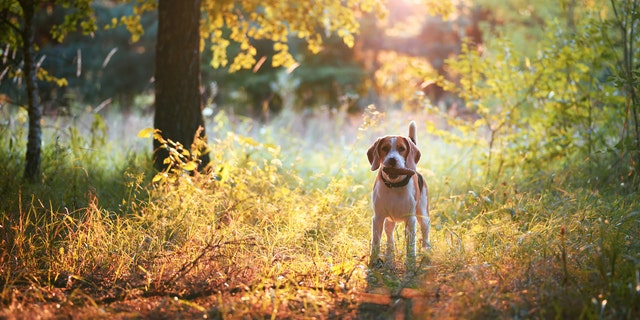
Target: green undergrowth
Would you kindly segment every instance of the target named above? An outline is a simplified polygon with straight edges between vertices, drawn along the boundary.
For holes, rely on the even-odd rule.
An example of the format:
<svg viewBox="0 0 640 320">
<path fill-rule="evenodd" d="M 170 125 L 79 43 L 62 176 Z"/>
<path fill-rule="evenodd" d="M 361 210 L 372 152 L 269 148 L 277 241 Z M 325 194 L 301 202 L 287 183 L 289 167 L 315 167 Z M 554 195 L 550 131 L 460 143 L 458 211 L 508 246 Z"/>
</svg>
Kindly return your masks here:
<svg viewBox="0 0 640 320">
<path fill-rule="evenodd" d="M 370 233 L 370 187 L 376 174 L 370 171 L 365 152 L 377 136 L 389 133 L 406 134 L 408 118 L 416 118 L 420 129 L 428 120 L 416 116 L 367 113 L 356 126 L 342 123 L 281 117 L 268 126 L 219 114 L 207 127 L 211 163 L 208 172 L 191 174 L 183 169 L 156 175 L 145 152 L 128 149 L 124 141 L 108 141 L 104 121 L 97 116 L 87 132 L 80 134 L 75 126 L 51 131 L 44 149 L 42 184 L 27 185 L 20 179 L 24 133 L 19 126 L 2 129 L 0 221 L 0 316 L 11 317 L 34 311 L 45 317 L 60 314 L 95 318 L 110 314 L 122 317 L 150 317 L 171 314 L 187 317 L 364 317 L 372 315 L 365 302 L 372 295 L 398 296 L 404 287 L 416 291 L 409 315 L 446 317 L 585 318 L 636 318 L 639 313 L 640 231 L 638 197 L 633 186 L 625 185 L 614 170 L 602 171 L 594 160 L 566 161 L 572 165 L 549 165 L 547 172 L 522 169 L 496 177 L 484 177 L 483 149 L 453 146 L 420 132 L 418 142 L 423 155 L 418 168 L 425 177 L 430 191 L 433 250 L 421 253 L 421 261 L 413 271 L 403 268 L 403 228 L 396 228 L 397 248 L 395 268 L 367 268 Z M 385 304 L 378 316 L 397 316 L 393 303 Z"/>
</svg>

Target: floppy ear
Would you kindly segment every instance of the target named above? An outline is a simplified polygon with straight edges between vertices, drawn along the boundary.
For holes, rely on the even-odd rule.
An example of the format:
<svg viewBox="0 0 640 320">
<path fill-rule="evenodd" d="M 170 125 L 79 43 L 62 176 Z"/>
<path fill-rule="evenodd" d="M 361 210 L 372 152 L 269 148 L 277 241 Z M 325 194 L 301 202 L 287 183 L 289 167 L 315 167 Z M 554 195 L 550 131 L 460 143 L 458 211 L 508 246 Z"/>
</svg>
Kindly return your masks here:
<svg viewBox="0 0 640 320">
<path fill-rule="evenodd" d="M 411 139 L 406 139 L 407 143 L 409 146 L 409 152 L 407 158 L 407 167 L 412 169 L 416 169 L 418 163 L 421 157 L 421 153 L 415 144 Z"/>
<path fill-rule="evenodd" d="M 371 171 L 374 171 L 378 169 L 380 165 L 380 158 L 378 152 L 378 145 L 381 139 L 379 137 L 368 150 L 367 154 L 369 162 L 370 162 L 371 166 Z"/>
</svg>

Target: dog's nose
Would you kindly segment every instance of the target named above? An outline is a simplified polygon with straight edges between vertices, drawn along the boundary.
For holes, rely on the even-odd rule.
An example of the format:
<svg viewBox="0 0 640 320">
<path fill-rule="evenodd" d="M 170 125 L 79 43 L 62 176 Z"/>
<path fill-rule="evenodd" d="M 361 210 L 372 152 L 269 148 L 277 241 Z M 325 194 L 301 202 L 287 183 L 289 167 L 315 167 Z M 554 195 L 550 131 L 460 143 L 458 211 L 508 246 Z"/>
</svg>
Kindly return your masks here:
<svg viewBox="0 0 640 320">
<path fill-rule="evenodd" d="M 388 160 L 387 158 L 386 165 L 393 167 L 395 167 L 397 163 L 397 160 L 394 158 L 389 158 Z"/>
</svg>

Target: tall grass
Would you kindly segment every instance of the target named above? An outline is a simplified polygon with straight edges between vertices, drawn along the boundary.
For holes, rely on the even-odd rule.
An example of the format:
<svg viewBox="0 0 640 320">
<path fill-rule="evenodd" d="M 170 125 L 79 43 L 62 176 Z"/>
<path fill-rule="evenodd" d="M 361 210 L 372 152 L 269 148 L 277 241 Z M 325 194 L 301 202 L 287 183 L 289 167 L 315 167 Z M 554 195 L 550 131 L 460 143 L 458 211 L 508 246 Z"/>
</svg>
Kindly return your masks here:
<svg viewBox="0 0 640 320">
<path fill-rule="evenodd" d="M 320 114 L 306 119 L 286 114 L 265 125 L 221 113 L 208 120 L 211 174 L 175 174 L 175 179 L 154 182 L 148 150 L 138 148 L 137 130 L 148 126 L 148 119 L 132 123 L 130 132 L 117 132 L 127 138 L 110 139 L 110 116 L 53 123 L 46 138 L 43 183 L 31 186 L 20 181 L 24 135 L 18 114 L 7 115 L 13 124 L 2 127 L 0 134 L 1 209 L 0 223 L 1 317 L 19 317 L 29 311 L 45 317 L 55 314 L 88 317 L 111 315 L 149 317 L 171 314 L 189 317 L 355 317 L 394 315 L 450 317 L 538 317 L 633 318 L 638 316 L 640 259 L 637 193 L 627 188 L 582 175 L 592 163 L 578 162 L 573 167 L 550 167 L 548 172 L 524 172 L 487 179 L 480 161 L 483 149 L 452 146 L 419 131 L 418 143 L 423 154 L 419 167 L 429 185 L 432 221 L 432 251 L 423 254 L 417 270 L 404 270 L 400 260 L 392 270 L 367 268 L 371 219 L 370 190 L 373 177 L 364 153 L 375 138 L 383 134 L 405 134 L 410 118 L 421 124 L 431 120 L 416 115 L 397 113 L 387 115 L 370 110 L 363 115 L 343 122 L 343 115 Z M 393 297 L 379 312 L 366 307 L 371 294 Z M 403 228 L 397 228 L 398 260 L 403 259 Z M 410 288 L 415 293 L 407 300 L 403 288 Z M 412 301 L 402 309 L 397 301 Z"/>
</svg>

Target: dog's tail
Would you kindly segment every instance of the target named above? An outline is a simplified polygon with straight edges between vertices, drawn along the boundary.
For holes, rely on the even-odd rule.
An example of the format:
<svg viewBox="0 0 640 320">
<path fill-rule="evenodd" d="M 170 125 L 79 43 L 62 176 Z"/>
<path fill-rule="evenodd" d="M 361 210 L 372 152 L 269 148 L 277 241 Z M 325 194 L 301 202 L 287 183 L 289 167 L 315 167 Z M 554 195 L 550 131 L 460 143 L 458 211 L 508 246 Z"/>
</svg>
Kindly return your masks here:
<svg viewBox="0 0 640 320">
<path fill-rule="evenodd" d="M 416 125 L 415 121 L 411 121 L 409 127 L 409 137 L 412 141 L 413 143 L 417 145 L 416 134 Z"/>
</svg>

